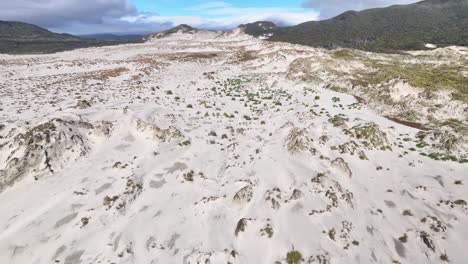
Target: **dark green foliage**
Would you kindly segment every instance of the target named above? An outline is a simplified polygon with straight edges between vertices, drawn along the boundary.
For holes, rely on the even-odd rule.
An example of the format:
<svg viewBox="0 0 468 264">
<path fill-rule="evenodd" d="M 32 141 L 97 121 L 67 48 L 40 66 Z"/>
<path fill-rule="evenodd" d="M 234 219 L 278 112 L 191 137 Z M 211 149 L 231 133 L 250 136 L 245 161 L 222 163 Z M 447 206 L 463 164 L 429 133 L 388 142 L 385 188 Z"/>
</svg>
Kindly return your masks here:
<svg viewBox="0 0 468 264">
<path fill-rule="evenodd" d="M 330 47 L 342 46 L 377 51 L 387 51 L 407 49 L 423 49 L 425 43 L 432 43 L 440 46 L 453 45 L 467 46 L 468 42 L 468 0 L 426 0 L 415 4 L 390 6 L 386 8 L 370 9 L 358 12 L 354 11 L 348 11 L 334 18 L 322 21 L 313 21 L 289 27 L 271 29 L 268 33 L 273 33 L 272 41 L 282 41 L 313 46 Z M 246 33 L 253 35 L 259 35 L 257 30 L 249 29 Z M 256 25 L 251 23 L 250 28 Z"/>
<path fill-rule="evenodd" d="M 404 210 L 402 214 L 405 216 L 413 216 L 412 212 L 408 209 L 407 209 L 405 210 Z"/>
<path fill-rule="evenodd" d="M 271 22 L 265 21 L 258 21 L 258 22 L 240 25 L 239 28 L 242 28 L 246 34 L 247 34 L 255 36 L 259 36 L 266 35 L 275 31 L 277 28 L 275 24 Z"/>
<path fill-rule="evenodd" d="M 194 181 L 194 171 L 193 170 L 189 171 L 190 172 L 184 174 L 183 177 L 185 180 L 190 182 Z"/>
<path fill-rule="evenodd" d="M 302 256 L 300 252 L 298 251 L 291 251 L 287 253 L 286 260 L 288 264 L 297 264 L 301 262 L 302 260 Z"/>
<path fill-rule="evenodd" d="M 31 40 L 40 41 L 50 41 L 54 40 L 59 41 L 79 41 L 80 38 L 72 35 L 66 34 L 59 34 L 51 32 L 43 28 L 30 24 L 19 22 L 0 21 L 0 40 L 23 41 L 33 41 Z"/>
<path fill-rule="evenodd" d="M 449 259 L 446 253 L 442 254 L 441 253 L 440 258 L 441 260 L 447 262 L 449 262 Z"/>
<path fill-rule="evenodd" d="M 109 41 L 93 39 L 86 39 L 67 34 L 59 34 L 51 32 L 43 28 L 30 24 L 19 22 L 0 21 L 0 53 L 13 54 L 35 54 L 52 53 L 80 48 L 114 45 L 126 43 L 130 41 Z"/>
</svg>

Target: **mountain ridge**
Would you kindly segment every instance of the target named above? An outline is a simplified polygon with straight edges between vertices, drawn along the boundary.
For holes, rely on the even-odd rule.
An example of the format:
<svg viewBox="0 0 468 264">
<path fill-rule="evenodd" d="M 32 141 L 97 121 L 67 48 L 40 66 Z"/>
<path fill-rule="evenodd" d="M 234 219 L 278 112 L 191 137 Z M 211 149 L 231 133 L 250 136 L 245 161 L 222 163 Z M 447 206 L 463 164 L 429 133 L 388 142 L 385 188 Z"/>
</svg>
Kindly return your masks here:
<svg viewBox="0 0 468 264">
<path fill-rule="evenodd" d="M 174 34 L 178 33 L 187 34 L 193 34 L 200 31 L 200 30 L 186 24 L 179 24 L 179 25 L 163 31 L 146 35 L 143 38 L 144 41 L 155 38 L 161 38 Z"/>
<path fill-rule="evenodd" d="M 109 40 L 130 40 L 135 41 L 140 40 L 145 36 L 142 34 L 124 34 L 104 33 L 98 33 L 96 34 L 91 34 L 79 35 L 79 37 L 87 39 Z"/>
<path fill-rule="evenodd" d="M 52 53 L 80 48 L 103 46 L 128 43 L 131 40 L 116 40 L 92 39 L 88 39 L 64 33 L 55 33 L 39 26 L 27 23 L 15 21 L 0 21 L 0 53 L 11 54 L 31 54 Z"/>
<path fill-rule="evenodd" d="M 273 41 L 280 41 L 311 46 L 332 48 L 338 46 L 370 50 L 382 50 L 425 49 L 424 45 L 430 43 L 442 46 L 455 45 L 468 46 L 468 0 L 426 0 L 408 5 L 393 5 L 388 7 L 368 9 L 360 11 L 347 11 L 335 17 L 320 21 L 311 21 L 288 27 L 275 27 L 267 32 L 272 35 L 269 39 Z M 255 36 L 259 36 L 255 30 L 251 29 L 245 33 Z"/>
<path fill-rule="evenodd" d="M 45 39 L 52 40 L 50 39 L 59 40 L 79 40 L 79 37 L 74 36 L 70 34 L 61 34 L 52 32 L 44 28 L 32 24 L 16 21 L 4 21 L 0 20 L 0 40 L 8 39 L 9 40 L 32 40 Z"/>
</svg>

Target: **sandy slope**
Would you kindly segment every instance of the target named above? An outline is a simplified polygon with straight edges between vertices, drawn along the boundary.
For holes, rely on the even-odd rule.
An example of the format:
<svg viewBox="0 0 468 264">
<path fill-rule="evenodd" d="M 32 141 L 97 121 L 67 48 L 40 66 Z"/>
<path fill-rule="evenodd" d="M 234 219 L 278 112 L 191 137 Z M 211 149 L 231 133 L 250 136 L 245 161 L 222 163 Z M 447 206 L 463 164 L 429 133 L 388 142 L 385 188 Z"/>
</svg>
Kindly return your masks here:
<svg viewBox="0 0 468 264">
<path fill-rule="evenodd" d="M 294 249 L 301 253 L 303 263 L 441 263 L 445 253 L 451 263 L 465 263 L 467 256 L 468 214 L 467 164 L 435 160 L 410 150 L 416 143 L 420 130 L 393 122 L 352 96 L 325 89 L 323 83 L 309 82 L 297 77 L 303 72 L 292 72 L 291 64 L 301 59 L 316 60 L 330 57 L 327 51 L 286 44 L 262 42 L 238 32 L 221 34 L 202 32 L 194 35 L 178 34 L 141 44 L 87 49 L 42 56 L 0 56 L 0 263 L 287 263 L 286 254 Z M 338 65 L 345 68 L 360 65 Z"/>
</svg>

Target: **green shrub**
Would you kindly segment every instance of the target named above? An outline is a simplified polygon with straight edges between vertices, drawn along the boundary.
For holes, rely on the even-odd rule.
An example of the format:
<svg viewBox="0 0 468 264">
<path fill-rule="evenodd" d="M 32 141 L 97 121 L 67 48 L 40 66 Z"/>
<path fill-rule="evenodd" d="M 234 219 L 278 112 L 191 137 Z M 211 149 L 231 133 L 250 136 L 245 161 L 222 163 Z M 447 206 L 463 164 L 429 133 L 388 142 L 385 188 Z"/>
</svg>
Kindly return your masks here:
<svg viewBox="0 0 468 264">
<path fill-rule="evenodd" d="M 407 209 L 405 210 L 404 210 L 402 214 L 405 216 L 413 216 L 412 212 L 410 211 L 412 210 Z"/>
<path fill-rule="evenodd" d="M 193 175 L 194 177 L 194 172 L 193 170 L 189 172 L 184 174 L 183 176 L 186 181 L 188 181 L 192 182 L 194 180 Z"/>
<path fill-rule="evenodd" d="M 286 260 L 288 264 L 297 264 L 301 262 L 302 260 L 302 256 L 300 252 L 296 251 L 291 251 L 287 253 Z"/>
</svg>

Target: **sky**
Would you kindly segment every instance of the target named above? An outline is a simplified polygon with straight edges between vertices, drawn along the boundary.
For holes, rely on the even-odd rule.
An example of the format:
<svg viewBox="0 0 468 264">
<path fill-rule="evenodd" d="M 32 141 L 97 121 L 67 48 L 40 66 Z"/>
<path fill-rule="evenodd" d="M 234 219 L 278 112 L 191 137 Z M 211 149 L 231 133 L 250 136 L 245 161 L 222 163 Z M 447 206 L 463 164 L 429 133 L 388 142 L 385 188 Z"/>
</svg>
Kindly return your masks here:
<svg viewBox="0 0 468 264">
<path fill-rule="evenodd" d="M 78 0 L 0 0 L 0 20 L 19 21 L 30 23 L 47 28 L 55 32 L 63 32 L 75 34 L 110 33 L 131 33 L 140 34 L 161 31 L 183 23 L 199 28 L 212 29 L 223 29 L 236 27 L 240 24 L 264 20 L 275 22 L 281 26 L 293 25 L 313 20 L 327 19 L 348 10 L 359 10 L 376 7 L 382 7 L 394 4 L 405 4 L 416 2 L 415 0 L 219 0 Z"/>
</svg>

